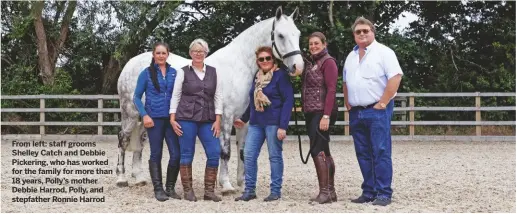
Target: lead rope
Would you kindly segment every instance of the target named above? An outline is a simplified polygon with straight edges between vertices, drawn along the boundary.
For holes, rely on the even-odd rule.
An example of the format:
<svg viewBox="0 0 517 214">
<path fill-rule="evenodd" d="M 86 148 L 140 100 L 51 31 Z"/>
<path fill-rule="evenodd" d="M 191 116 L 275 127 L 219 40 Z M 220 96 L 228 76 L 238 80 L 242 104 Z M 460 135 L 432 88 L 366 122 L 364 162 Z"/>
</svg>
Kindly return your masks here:
<svg viewBox="0 0 517 214">
<path fill-rule="evenodd" d="M 304 160 L 303 156 L 301 138 L 301 137 L 299 133 L 298 131 L 297 138 L 298 136 L 299 150 L 300 157 L 301 159 L 303 164 L 307 164 L 309 156 L 310 156 L 311 152 L 314 148 L 316 144 L 316 142 L 314 142 L 310 148 L 305 160 Z M 295 125 L 298 126 L 298 125 L 296 102 L 294 102 L 294 109 Z M 324 140 L 329 141 L 329 139 L 328 139 L 320 132 L 319 127 L 318 128 L 316 131 L 318 135 L 324 139 Z M 302 57 L 306 63 L 308 61 L 306 58 Z"/>
<path fill-rule="evenodd" d="M 311 152 L 314 148 L 316 144 L 316 142 L 314 142 L 310 148 L 308 153 L 304 161 L 302 149 L 301 137 L 298 131 L 297 137 L 298 135 L 299 151 L 300 157 L 303 164 L 307 164 L 309 156 L 310 156 Z M 316 131 L 319 136 L 326 141 L 328 141 L 328 139 L 321 133 L 319 129 Z M 295 105 L 295 109 L 294 107 L 295 117 L 295 125 L 298 126 L 298 122 L 297 124 L 298 119 L 297 119 L 296 102 Z"/>
</svg>

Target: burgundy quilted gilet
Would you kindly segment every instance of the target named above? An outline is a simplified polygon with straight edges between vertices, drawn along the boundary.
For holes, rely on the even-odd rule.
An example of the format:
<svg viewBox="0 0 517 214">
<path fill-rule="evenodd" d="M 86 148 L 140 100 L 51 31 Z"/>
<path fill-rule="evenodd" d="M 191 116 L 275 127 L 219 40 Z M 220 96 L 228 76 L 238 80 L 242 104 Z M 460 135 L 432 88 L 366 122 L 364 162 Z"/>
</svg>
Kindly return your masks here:
<svg viewBox="0 0 517 214">
<path fill-rule="evenodd" d="M 324 77 L 321 68 L 324 62 L 328 59 L 335 60 L 328 54 L 324 54 L 321 58 L 317 59 L 315 64 L 310 63 L 306 63 L 305 67 L 305 71 L 303 73 L 302 90 L 303 112 L 323 112 L 325 104 L 326 91 L 326 87 Z"/>
</svg>

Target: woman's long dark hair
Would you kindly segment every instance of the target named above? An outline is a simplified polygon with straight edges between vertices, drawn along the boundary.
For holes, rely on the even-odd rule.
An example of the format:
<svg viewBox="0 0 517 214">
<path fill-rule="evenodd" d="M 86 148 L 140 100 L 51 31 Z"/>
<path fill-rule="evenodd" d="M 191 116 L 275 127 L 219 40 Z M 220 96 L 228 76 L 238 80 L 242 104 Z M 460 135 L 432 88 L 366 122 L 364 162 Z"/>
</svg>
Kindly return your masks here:
<svg viewBox="0 0 517 214">
<path fill-rule="evenodd" d="M 160 92 L 160 88 L 158 83 L 156 70 L 154 66 L 155 62 L 154 56 L 153 56 L 149 68 L 151 75 L 151 79 L 154 86 L 157 91 Z M 154 44 L 153 49 L 153 54 L 158 46 L 162 46 L 166 48 L 167 52 L 169 52 L 169 47 L 166 43 L 162 42 L 158 42 Z"/>
</svg>

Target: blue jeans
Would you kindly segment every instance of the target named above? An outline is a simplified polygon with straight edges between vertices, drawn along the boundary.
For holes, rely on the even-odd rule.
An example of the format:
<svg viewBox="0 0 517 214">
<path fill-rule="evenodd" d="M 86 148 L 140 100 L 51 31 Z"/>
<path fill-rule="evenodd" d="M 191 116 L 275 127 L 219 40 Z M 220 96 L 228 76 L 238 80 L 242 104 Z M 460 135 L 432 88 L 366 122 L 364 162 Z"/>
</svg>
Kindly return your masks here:
<svg viewBox="0 0 517 214">
<path fill-rule="evenodd" d="M 378 110 L 373 108 L 359 109 L 352 109 L 350 112 L 350 125 L 351 133 L 353 137 L 356 154 L 363 178 L 363 182 L 361 186 L 364 196 L 372 198 L 375 197 L 386 197 L 391 198 L 393 192 L 391 186 L 393 172 L 391 154 L 392 148 L 391 143 L 391 120 L 394 104 L 391 100 L 386 109 Z"/>
<path fill-rule="evenodd" d="M 219 160 L 221 151 L 219 139 L 215 136 L 211 128 L 213 124 L 212 122 L 179 121 L 178 122 L 180 125 L 183 132 L 182 136 L 179 136 L 180 149 L 181 153 L 180 165 L 190 165 L 192 164 L 195 151 L 195 147 L 196 137 L 199 137 L 205 151 L 207 158 L 206 167 L 215 168 L 219 167 Z"/>
<path fill-rule="evenodd" d="M 149 138 L 150 148 L 150 161 L 157 163 L 161 163 L 162 155 L 163 144 L 164 138 L 167 145 L 169 152 L 170 159 L 169 160 L 169 167 L 179 167 L 180 155 L 180 151 L 179 144 L 177 136 L 173 130 L 168 117 L 164 118 L 152 118 L 154 126 L 146 129 Z"/>
<path fill-rule="evenodd" d="M 260 126 L 262 125 L 251 125 L 250 123 L 245 141 L 244 150 L 245 183 L 245 191 L 249 193 L 255 193 L 258 167 L 257 165 L 257 161 L 262 145 L 266 139 L 268 149 L 271 171 L 271 179 L 270 190 L 272 195 L 281 196 L 281 190 L 283 178 L 283 172 L 284 168 L 282 152 L 282 148 L 283 142 L 279 140 L 277 136 L 278 126 L 274 125 Z"/>
</svg>

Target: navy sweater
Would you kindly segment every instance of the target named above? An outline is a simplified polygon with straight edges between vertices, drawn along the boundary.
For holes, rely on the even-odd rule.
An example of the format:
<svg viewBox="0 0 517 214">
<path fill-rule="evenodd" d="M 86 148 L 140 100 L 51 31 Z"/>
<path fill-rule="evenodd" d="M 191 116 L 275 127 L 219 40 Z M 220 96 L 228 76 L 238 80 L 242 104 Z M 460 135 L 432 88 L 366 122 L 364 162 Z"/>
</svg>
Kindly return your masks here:
<svg viewBox="0 0 517 214">
<path fill-rule="evenodd" d="M 248 108 L 241 118 L 242 122 L 248 122 L 253 125 L 278 125 L 282 129 L 287 130 L 294 102 L 294 97 L 292 84 L 289 76 L 286 70 L 280 68 L 279 70 L 275 71 L 269 84 L 262 89 L 263 92 L 271 102 L 270 106 L 265 107 L 263 112 L 256 111 L 253 99 L 254 101 L 255 79 L 249 93 L 250 101 Z"/>
</svg>

